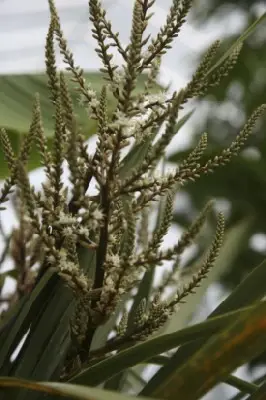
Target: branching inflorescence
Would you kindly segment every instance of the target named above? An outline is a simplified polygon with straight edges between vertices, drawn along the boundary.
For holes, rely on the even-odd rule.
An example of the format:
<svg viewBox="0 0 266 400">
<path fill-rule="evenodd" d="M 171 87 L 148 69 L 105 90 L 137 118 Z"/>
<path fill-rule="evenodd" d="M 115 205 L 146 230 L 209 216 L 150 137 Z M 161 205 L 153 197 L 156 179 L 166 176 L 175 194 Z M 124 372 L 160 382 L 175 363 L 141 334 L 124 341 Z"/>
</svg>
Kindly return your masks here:
<svg viewBox="0 0 266 400">
<path fill-rule="evenodd" d="M 207 146 L 207 134 L 203 134 L 198 144 L 188 157 L 172 172 L 158 175 L 157 166 L 164 156 L 166 148 L 188 117 L 179 118 L 180 112 L 188 100 L 205 93 L 210 86 L 217 85 L 236 63 L 241 47 L 237 47 L 220 66 L 209 72 L 220 45 L 218 41 L 212 44 L 190 81 L 185 87 L 170 95 L 165 88 L 154 91 L 162 57 L 178 34 L 191 5 L 191 0 L 173 1 L 165 24 L 154 39 L 145 33 L 155 0 L 135 0 L 133 13 L 130 43 L 124 48 L 113 29 L 99 0 L 89 0 L 89 8 L 92 33 L 97 43 L 96 51 L 104 65 L 101 70 L 106 80 L 99 97 L 84 77 L 83 70 L 76 64 L 62 32 L 59 18 L 53 0 L 49 0 L 51 17 L 46 44 L 46 69 L 51 102 L 54 106 L 54 144 L 52 150 L 48 149 L 43 127 L 39 97 L 35 97 L 31 126 L 17 157 L 14 153 L 7 134 L 2 128 L 0 139 L 10 173 L 1 192 L 0 203 L 7 201 L 13 187 L 17 186 L 23 209 L 31 228 L 28 239 L 35 243 L 32 249 L 43 243 L 39 276 L 52 267 L 74 294 L 76 307 L 70 323 L 71 344 L 64 372 L 69 374 L 75 361 L 88 362 L 97 352 L 90 354 L 90 345 L 98 326 L 104 324 L 123 303 L 125 295 L 138 285 L 143 274 L 166 261 L 172 261 L 177 269 L 180 257 L 185 249 L 194 242 L 205 221 L 212 204 L 208 204 L 203 211 L 172 248 L 164 250 L 161 245 L 171 224 L 175 192 L 179 187 L 229 162 L 240 150 L 248 138 L 257 120 L 265 109 L 265 104 L 256 109 L 232 144 L 226 149 L 206 162 L 200 161 Z M 179 288 L 174 298 L 162 300 L 162 291 L 172 278 L 171 272 L 165 277 L 163 285 L 152 291 L 152 299 L 143 298 L 138 305 L 129 329 L 129 312 L 125 311 L 115 330 L 116 334 L 97 354 L 104 354 L 117 349 L 122 345 L 147 338 L 161 327 L 187 295 L 193 292 L 215 263 L 221 246 L 224 232 L 224 217 L 219 213 L 215 237 L 205 261 L 200 265 L 190 281 L 184 285 L 177 282 Z M 92 157 L 88 155 L 83 133 L 73 109 L 72 100 L 69 93 L 67 75 L 57 71 L 54 46 L 56 41 L 64 60 L 80 95 L 80 103 L 88 111 L 88 117 L 97 120 L 97 144 L 95 153 Z M 30 185 L 26 169 L 29 154 L 33 141 L 37 146 L 46 175 L 42 193 L 36 193 Z M 158 224 L 150 234 L 148 212 L 154 209 L 155 201 L 159 202 Z M 70 173 L 71 193 L 62 178 L 64 160 L 68 163 Z M 136 93 L 136 84 L 142 72 L 146 72 L 146 83 L 141 93 Z M 116 102 L 116 107 L 112 114 L 108 113 L 107 98 L 111 94 Z M 97 181 L 97 196 L 90 196 L 88 192 L 93 177 Z M 122 69 L 114 63 L 113 50 L 119 52 L 123 60 Z M 81 251 L 86 251 L 85 261 L 80 256 Z"/>
</svg>

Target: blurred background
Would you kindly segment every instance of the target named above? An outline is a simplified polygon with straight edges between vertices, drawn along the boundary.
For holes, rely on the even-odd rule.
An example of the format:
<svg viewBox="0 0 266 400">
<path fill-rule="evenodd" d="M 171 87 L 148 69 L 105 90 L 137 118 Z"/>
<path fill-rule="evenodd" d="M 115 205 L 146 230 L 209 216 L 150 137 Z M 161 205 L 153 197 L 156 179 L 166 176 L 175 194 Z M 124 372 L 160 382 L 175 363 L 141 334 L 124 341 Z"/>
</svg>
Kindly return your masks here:
<svg viewBox="0 0 266 400">
<path fill-rule="evenodd" d="M 218 264 L 216 271 L 196 296 L 193 303 L 188 305 L 183 315 L 175 317 L 179 324 L 206 317 L 226 295 L 254 267 L 266 257 L 266 121 L 264 117 L 256 128 L 245 149 L 230 165 L 219 169 L 212 175 L 204 176 L 194 184 L 189 184 L 176 198 L 175 225 L 167 237 L 167 245 L 176 240 L 176 236 L 195 216 L 210 197 L 217 198 L 216 207 L 225 212 L 229 234 L 227 244 L 227 255 Z M 18 149 L 21 137 L 29 127 L 34 92 L 40 92 L 46 135 L 51 136 L 53 127 L 52 112 L 47 96 L 44 73 L 44 48 L 49 18 L 47 0 L 0 0 L 0 125 L 8 130 L 14 148 Z M 195 144 L 203 132 L 207 132 L 209 139 L 209 153 L 215 153 L 232 141 L 254 108 L 266 101 L 266 24 L 264 21 L 245 43 L 238 63 L 228 78 L 202 99 L 189 103 L 184 111 L 196 109 L 192 117 L 174 140 L 168 153 L 170 165 L 179 162 Z M 258 17 L 266 10 L 265 2 L 250 0 L 195 0 L 188 19 L 172 49 L 163 59 L 159 83 L 170 86 L 170 90 L 177 90 L 184 86 L 190 78 L 205 49 L 217 38 L 222 39 L 224 50 Z M 76 61 L 85 71 L 94 88 L 99 91 L 102 79 L 97 70 L 101 64 L 94 50 L 95 44 L 90 32 L 87 0 L 55 0 L 64 32 Z M 102 0 L 103 4 L 114 27 L 119 32 L 122 43 L 128 43 L 133 0 Z M 156 33 L 165 19 L 171 0 L 156 0 L 153 9 L 154 13 L 149 30 L 152 35 Z M 236 373 L 251 380 L 265 372 L 266 355 L 264 355 Z M 39 188 L 43 176 L 38 157 L 35 152 L 30 160 L 31 182 Z M 2 228 L 6 236 L 16 224 L 15 214 L 10 206 L 2 215 Z M 225 385 L 221 385 L 204 399 L 227 400 L 236 392 Z M 95 126 L 77 109 L 89 139 L 91 152 L 96 144 L 93 135 Z M 186 256 L 188 264 L 193 262 L 202 252 L 211 232 L 201 238 L 199 246 L 193 248 Z M 0 151 L 0 179 L 7 177 L 7 169 Z M 12 287 L 12 277 L 5 282 L 4 290 L 8 292 Z M 12 260 L 7 257 L 4 269 L 10 268 Z M 200 305 L 195 314 L 195 303 Z M 59 67 L 64 67 L 58 57 Z M 2 237 L 2 252 L 4 248 L 4 241 Z"/>
</svg>

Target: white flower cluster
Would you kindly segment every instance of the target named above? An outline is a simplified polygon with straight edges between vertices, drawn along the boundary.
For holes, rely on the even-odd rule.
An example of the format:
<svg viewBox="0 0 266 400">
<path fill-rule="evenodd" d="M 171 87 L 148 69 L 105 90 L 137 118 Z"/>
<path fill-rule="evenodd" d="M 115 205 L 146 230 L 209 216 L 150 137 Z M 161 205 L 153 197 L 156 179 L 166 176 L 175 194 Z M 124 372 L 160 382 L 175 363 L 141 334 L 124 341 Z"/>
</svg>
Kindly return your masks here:
<svg viewBox="0 0 266 400">
<path fill-rule="evenodd" d="M 137 142 L 141 142 L 148 136 L 152 133 L 152 129 L 147 129 L 145 126 L 150 119 L 153 114 L 155 108 L 158 115 L 164 111 L 165 105 L 167 99 L 167 95 L 164 91 L 159 93 L 145 95 L 141 101 L 137 101 L 134 105 L 137 111 L 136 115 L 132 116 L 126 116 L 120 111 L 117 112 L 117 124 L 123 128 L 123 135 L 125 138 L 134 137 Z"/>
<path fill-rule="evenodd" d="M 78 293 L 80 292 L 86 293 L 90 290 L 91 286 L 91 282 L 80 270 L 78 265 L 73 262 L 68 260 L 67 253 L 66 249 L 61 249 L 60 251 L 59 274 L 66 282 L 68 286 Z"/>
<path fill-rule="evenodd" d="M 78 101 L 81 106 L 83 106 L 87 107 L 87 108 L 89 115 L 94 116 L 95 116 L 95 109 L 97 109 L 98 108 L 100 103 L 98 99 L 97 100 L 97 95 L 96 91 L 92 89 L 90 84 L 86 83 L 86 93 L 82 93 L 79 97 Z"/>
<path fill-rule="evenodd" d="M 138 142 L 138 139 L 142 138 L 148 134 L 148 130 L 144 131 L 143 127 L 147 122 L 151 114 L 151 110 L 146 108 L 145 113 L 139 113 L 135 115 L 130 117 L 126 115 L 120 111 L 116 111 L 116 119 L 111 125 L 111 129 L 122 129 L 123 138 L 125 139 L 134 137 Z"/>
<path fill-rule="evenodd" d="M 60 211 L 58 223 L 60 225 L 68 225 L 77 224 L 77 218 L 72 216 L 69 214 L 67 214 L 62 211 Z"/>
</svg>

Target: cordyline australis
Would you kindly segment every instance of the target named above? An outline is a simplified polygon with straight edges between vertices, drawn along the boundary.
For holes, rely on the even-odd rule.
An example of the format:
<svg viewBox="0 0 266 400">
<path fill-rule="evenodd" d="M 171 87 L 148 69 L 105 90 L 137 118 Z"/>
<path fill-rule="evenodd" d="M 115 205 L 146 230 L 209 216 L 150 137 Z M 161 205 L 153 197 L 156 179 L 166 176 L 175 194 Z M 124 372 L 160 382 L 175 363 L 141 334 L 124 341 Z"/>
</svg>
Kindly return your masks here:
<svg viewBox="0 0 266 400">
<path fill-rule="evenodd" d="M 241 50 L 241 43 L 216 68 L 212 68 L 217 58 L 220 42 L 216 40 L 209 48 L 188 84 L 170 95 L 167 89 L 158 90 L 156 83 L 162 58 L 177 36 L 191 6 L 191 1 L 173 1 L 166 22 L 155 37 L 145 34 L 155 0 L 135 0 L 134 5 L 130 41 L 127 47 L 123 47 L 99 0 L 89 0 L 89 10 L 93 36 L 97 43 L 96 51 L 102 62 L 101 70 L 106 82 L 98 96 L 83 76 L 83 70 L 77 65 L 64 37 L 53 0 L 49 0 L 51 18 L 45 47 L 46 67 L 51 102 L 54 106 L 54 146 L 48 150 L 42 120 L 39 96 L 35 95 L 30 130 L 24 138 L 18 155 L 14 154 L 7 132 L 1 129 L 1 143 L 10 172 L 1 193 L 0 202 L 4 203 L 15 188 L 17 194 L 20 224 L 11 237 L 11 254 L 18 272 L 16 292 L 11 300 L 17 300 L 33 289 L 47 270 L 53 271 L 73 293 L 74 309 L 69 324 L 70 341 L 60 373 L 65 380 L 91 360 L 147 338 L 163 326 L 186 296 L 193 292 L 212 268 L 221 248 L 224 231 L 224 219 L 222 214 L 218 215 L 216 233 L 205 260 L 192 275 L 190 281 L 182 286 L 182 274 L 179 270 L 181 253 L 196 239 L 212 206 L 211 201 L 173 247 L 165 250 L 160 247 L 171 224 L 174 196 L 179 187 L 229 162 L 240 150 L 248 138 L 257 120 L 265 109 L 265 104 L 256 109 L 230 146 L 203 164 L 201 158 L 207 146 L 207 134 L 203 134 L 198 144 L 188 157 L 173 171 L 159 175 L 157 167 L 164 158 L 166 148 L 188 116 L 178 121 L 179 114 L 188 100 L 205 94 L 209 88 L 218 84 L 234 66 Z M 88 117 L 97 121 L 97 146 L 93 156 L 89 155 L 84 136 L 74 112 L 65 72 L 57 71 L 54 46 L 56 42 L 80 95 L 80 106 L 86 108 Z M 160 286 L 149 291 L 130 311 L 126 311 L 125 300 L 132 289 L 138 288 L 141 276 L 167 260 L 173 262 L 172 271 L 165 274 Z M 41 192 L 36 192 L 30 185 L 26 169 L 33 142 L 37 145 L 46 175 Z M 103 347 L 92 351 L 91 345 L 99 327 L 118 314 L 120 309 L 121 319 L 116 318 L 112 327 L 114 337 L 107 340 Z M 158 223 L 151 233 L 148 212 L 158 210 Z M 62 182 L 63 164 L 66 160 L 70 173 L 70 183 L 66 186 Z M 174 282 L 178 288 L 175 296 L 168 299 L 165 295 L 165 288 Z M 146 73 L 145 88 L 136 94 L 137 79 L 142 73 Z M 110 114 L 107 104 L 107 96 L 113 96 L 117 107 Z M 113 60 L 115 50 L 122 56 L 123 66 L 119 69 Z M 94 181 L 98 194 L 91 196 L 88 191 Z M 37 275 L 31 268 L 38 263 Z"/>
</svg>

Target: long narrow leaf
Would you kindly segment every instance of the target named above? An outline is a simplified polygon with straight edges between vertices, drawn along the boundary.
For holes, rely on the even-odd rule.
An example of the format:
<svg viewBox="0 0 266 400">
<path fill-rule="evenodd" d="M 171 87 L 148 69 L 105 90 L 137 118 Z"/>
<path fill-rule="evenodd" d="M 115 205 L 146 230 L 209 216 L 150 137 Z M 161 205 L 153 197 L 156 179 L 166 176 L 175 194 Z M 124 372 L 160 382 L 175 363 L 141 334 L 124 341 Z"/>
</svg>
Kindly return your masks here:
<svg viewBox="0 0 266 400">
<path fill-rule="evenodd" d="M 13 378 L 4 377 L 0 377 L 0 388 L 4 388 L 4 389 L 8 395 L 8 388 L 17 388 L 31 390 L 45 393 L 50 395 L 57 396 L 65 397 L 78 400 L 128 400 L 132 399 L 132 396 L 124 395 L 108 391 L 104 391 L 100 389 L 90 388 L 89 387 L 70 384 L 51 382 L 42 382 L 42 383 L 31 381 Z"/>
<path fill-rule="evenodd" d="M 266 382 L 263 383 L 261 387 L 256 390 L 257 391 L 253 393 L 247 400 L 265 400 L 266 394 Z"/>
<path fill-rule="evenodd" d="M 199 399 L 232 371 L 238 367 L 249 361 L 265 350 L 266 346 L 265 340 L 266 328 L 266 302 L 262 302 L 256 305 L 255 309 L 246 311 L 233 323 L 228 327 L 208 341 L 201 349 L 182 366 L 176 369 L 174 368 L 169 376 L 152 392 L 152 396 L 156 398 L 164 397 L 165 400 L 174 400 L 178 396 L 187 400 L 195 400 Z"/>
<path fill-rule="evenodd" d="M 223 380 L 223 382 L 243 392 L 243 394 L 248 393 L 252 393 L 256 391 L 259 388 L 257 384 L 248 382 L 233 375 L 229 376 Z M 166 365 L 170 361 L 170 357 L 164 356 L 156 356 L 149 359 L 147 363 L 149 363 L 162 366 L 162 365 Z"/>
<path fill-rule="evenodd" d="M 254 393 L 258 388 L 258 386 L 253 383 L 248 382 L 233 375 L 231 375 L 225 379 L 224 382 L 225 383 L 231 386 L 236 388 L 241 391 L 245 393 Z"/>
<path fill-rule="evenodd" d="M 255 20 L 253 24 L 247 28 L 243 34 L 238 37 L 238 38 L 232 45 L 223 55 L 210 69 L 207 74 L 208 75 L 210 74 L 218 67 L 230 56 L 237 46 L 245 41 L 255 30 L 259 24 L 263 22 L 266 18 L 266 14 L 265 12 L 262 16 Z"/>
<path fill-rule="evenodd" d="M 253 270 L 250 273 L 234 290 L 210 315 L 208 318 L 211 318 L 236 310 L 241 307 L 245 307 L 262 298 L 266 293 L 266 288 L 265 284 L 266 276 L 266 260 L 265 260 Z M 148 396 L 171 371 L 173 367 L 172 365 L 178 365 L 181 367 L 199 348 L 205 344 L 205 341 L 200 338 L 179 348 L 169 363 L 154 375 L 145 388 L 143 393 Z"/>
<path fill-rule="evenodd" d="M 47 271 L 46 273 L 35 288 L 31 294 L 28 299 L 20 310 L 12 327 L 9 331 L 6 340 L 2 341 L 1 345 L 0 354 L 0 370 L 2 374 L 5 367 L 5 364 L 8 360 L 10 356 L 17 346 L 28 329 L 31 315 L 34 315 L 42 304 L 43 300 L 44 301 L 46 290 L 49 290 L 50 279 L 52 275 L 52 271 Z"/>
<path fill-rule="evenodd" d="M 72 292 L 67 288 L 62 285 L 56 287 L 54 295 L 41 314 L 35 326 L 32 328 L 23 348 L 22 354 L 18 359 L 12 371 L 12 375 L 30 379 L 51 379 L 51 375 L 54 371 L 64 355 L 63 348 L 58 348 L 68 331 L 69 320 L 73 309 Z"/>
<path fill-rule="evenodd" d="M 72 382 L 81 384 L 85 383 L 93 386 L 105 381 L 120 372 L 130 367 L 148 360 L 152 357 L 176 347 L 183 343 L 188 342 L 203 337 L 208 338 L 221 329 L 225 327 L 238 316 L 243 314 L 246 310 L 242 309 L 226 315 L 203 322 L 174 333 L 157 337 L 146 342 L 137 345 L 121 352 L 84 370 L 69 380 Z"/>
</svg>

